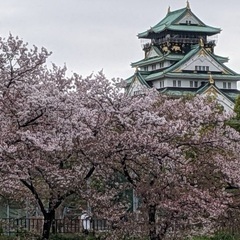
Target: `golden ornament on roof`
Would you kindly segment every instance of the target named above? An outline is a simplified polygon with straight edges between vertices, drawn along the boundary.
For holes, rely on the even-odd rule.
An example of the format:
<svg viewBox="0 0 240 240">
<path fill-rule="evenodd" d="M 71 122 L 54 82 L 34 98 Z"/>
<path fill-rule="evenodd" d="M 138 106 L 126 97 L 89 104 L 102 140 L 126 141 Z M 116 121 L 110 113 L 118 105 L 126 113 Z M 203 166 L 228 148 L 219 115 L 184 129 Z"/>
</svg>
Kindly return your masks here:
<svg viewBox="0 0 240 240">
<path fill-rule="evenodd" d="M 168 8 L 168 13 L 170 13 L 170 5 Z"/>
<path fill-rule="evenodd" d="M 214 78 L 213 80 L 211 73 L 209 76 L 209 80 L 210 84 L 214 84 Z"/>
<path fill-rule="evenodd" d="M 204 47 L 204 43 L 202 38 L 200 38 L 199 41 L 199 45 L 202 47 Z"/>
</svg>

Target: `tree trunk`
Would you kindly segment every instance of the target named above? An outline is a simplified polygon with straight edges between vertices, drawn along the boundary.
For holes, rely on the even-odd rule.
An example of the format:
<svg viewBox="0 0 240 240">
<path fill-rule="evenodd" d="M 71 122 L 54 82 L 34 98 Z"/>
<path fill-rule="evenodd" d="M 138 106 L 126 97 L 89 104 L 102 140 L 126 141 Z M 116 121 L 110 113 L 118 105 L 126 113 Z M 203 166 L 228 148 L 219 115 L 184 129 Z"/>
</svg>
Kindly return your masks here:
<svg viewBox="0 0 240 240">
<path fill-rule="evenodd" d="M 160 240 L 160 238 L 158 234 L 157 235 L 156 222 L 156 205 L 150 205 L 148 209 L 149 225 L 149 236 L 150 240 Z"/>
<path fill-rule="evenodd" d="M 50 232 L 52 226 L 53 228 L 53 232 L 55 232 L 55 227 L 53 223 L 54 223 L 55 217 L 55 210 L 51 210 L 51 211 L 45 214 L 44 217 L 43 231 L 42 236 L 42 240 L 48 240 L 50 236 Z"/>
</svg>

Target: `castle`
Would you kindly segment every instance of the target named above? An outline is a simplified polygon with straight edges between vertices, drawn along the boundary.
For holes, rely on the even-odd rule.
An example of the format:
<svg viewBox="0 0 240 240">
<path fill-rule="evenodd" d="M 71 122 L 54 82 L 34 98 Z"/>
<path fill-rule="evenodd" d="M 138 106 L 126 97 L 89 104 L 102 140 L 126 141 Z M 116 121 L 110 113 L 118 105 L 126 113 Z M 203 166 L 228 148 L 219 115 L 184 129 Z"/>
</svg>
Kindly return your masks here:
<svg viewBox="0 0 240 240">
<path fill-rule="evenodd" d="M 223 64 L 228 62 L 228 58 L 216 55 L 214 49 L 216 45 L 215 36 L 221 32 L 221 29 L 206 25 L 192 12 L 188 0 L 186 7 L 171 12 L 170 7 L 165 17 L 158 23 L 146 31 L 138 34 L 138 38 L 146 42 L 143 45 L 144 57 L 142 60 L 132 63 L 131 66 L 136 69 L 134 75 L 126 79 L 127 86 L 126 93 L 130 95 L 140 94 L 144 88 L 155 88 L 161 93 L 167 94 L 176 97 L 187 95 L 209 95 L 214 96 L 225 109 L 227 111 L 232 111 L 234 107 L 234 103 L 236 98 L 240 92 L 237 88 L 237 83 L 240 79 L 240 75 Z"/>
</svg>

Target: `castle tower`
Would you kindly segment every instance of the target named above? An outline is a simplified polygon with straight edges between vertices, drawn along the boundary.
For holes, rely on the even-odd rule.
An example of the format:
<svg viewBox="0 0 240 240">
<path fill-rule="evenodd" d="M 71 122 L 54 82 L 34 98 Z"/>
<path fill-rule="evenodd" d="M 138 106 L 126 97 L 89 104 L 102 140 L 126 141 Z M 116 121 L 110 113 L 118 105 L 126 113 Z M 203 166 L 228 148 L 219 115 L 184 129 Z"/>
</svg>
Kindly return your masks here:
<svg viewBox="0 0 240 240">
<path fill-rule="evenodd" d="M 166 16 L 158 23 L 146 31 L 138 34 L 138 38 L 145 42 L 142 46 L 144 54 L 144 58 L 130 65 L 136 69 L 135 74 L 126 80 L 127 84 L 126 92 L 131 95 L 139 94 L 143 88 L 149 88 L 153 87 L 162 93 L 177 97 L 185 95 L 208 94 L 214 95 L 224 107 L 227 111 L 231 111 L 234 107 L 234 103 L 235 99 L 240 92 L 237 89 L 237 83 L 240 79 L 240 75 L 236 73 L 223 64 L 228 62 L 228 58 L 216 55 L 214 49 L 216 45 L 216 36 L 221 32 L 221 28 L 212 27 L 205 24 L 192 12 L 189 2 L 187 1 L 186 7 L 172 12 L 169 6 Z"/>
</svg>

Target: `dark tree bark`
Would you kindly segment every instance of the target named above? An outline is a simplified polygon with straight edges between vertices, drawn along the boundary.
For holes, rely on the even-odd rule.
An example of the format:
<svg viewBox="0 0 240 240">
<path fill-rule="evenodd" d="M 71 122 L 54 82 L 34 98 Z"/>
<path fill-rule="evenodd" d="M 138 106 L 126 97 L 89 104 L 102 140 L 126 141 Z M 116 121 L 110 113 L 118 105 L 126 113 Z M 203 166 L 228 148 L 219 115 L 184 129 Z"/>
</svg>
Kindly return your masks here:
<svg viewBox="0 0 240 240">
<path fill-rule="evenodd" d="M 51 211 L 45 214 L 44 215 L 44 222 L 43 227 L 42 240 L 46 240 L 49 239 L 50 235 L 51 226 L 53 230 L 55 233 L 55 225 L 53 223 L 55 219 L 55 210 L 51 210 Z"/>
<path fill-rule="evenodd" d="M 150 240 L 161 240 L 159 236 L 159 234 L 157 234 L 156 223 L 156 205 L 150 205 L 148 209 L 149 225 L 149 236 Z"/>
</svg>

